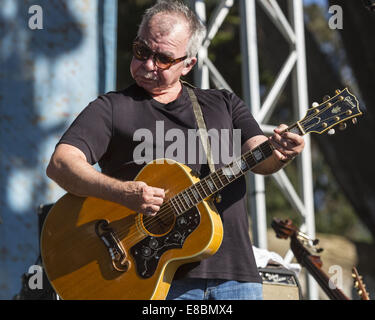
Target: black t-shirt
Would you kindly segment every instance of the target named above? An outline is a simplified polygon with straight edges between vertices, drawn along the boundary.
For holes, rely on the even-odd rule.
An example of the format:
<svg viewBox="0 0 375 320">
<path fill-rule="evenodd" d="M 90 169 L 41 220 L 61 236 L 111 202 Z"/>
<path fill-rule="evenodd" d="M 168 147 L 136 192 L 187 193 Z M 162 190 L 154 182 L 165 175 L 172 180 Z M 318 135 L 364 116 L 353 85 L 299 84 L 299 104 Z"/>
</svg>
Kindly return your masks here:
<svg viewBox="0 0 375 320">
<path fill-rule="evenodd" d="M 202 163 L 197 145 L 196 160 L 190 158 L 192 149 L 189 149 L 189 130 L 198 129 L 189 95 L 185 86 L 179 98 L 169 104 L 163 104 L 156 101 L 143 89 L 134 84 L 122 91 L 108 93 L 99 97 L 88 105 L 74 121 L 59 142 L 72 145 L 80 149 L 86 156 L 88 162 L 94 164 L 98 162 L 104 174 L 126 180 L 133 180 L 143 166 L 142 160 L 150 160 L 162 157 L 170 158 L 174 156 L 176 161 L 183 162 L 200 174 L 201 178 L 209 173 L 208 165 Z M 202 261 L 181 266 L 176 273 L 176 278 L 183 277 L 221 279 L 255 282 L 261 282 L 257 269 L 251 245 L 245 197 L 246 193 L 245 177 L 241 177 L 221 190 L 222 201 L 215 205 L 223 221 L 224 233 L 222 244 L 216 254 Z M 226 90 L 202 90 L 195 87 L 194 91 L 200 104 L 208 131 L 216 130 L 220 137 L 230 137 L 224 141 L 229 145 L 229 151 L 233 150 L 233 134 L 240 128 L 241 144 L 253 136 L 263 134 L 246 105 L 234 94 Z M 228 163 L 223 163 L 224 159 L 215 157 L 215 168 L 217 169 Z M 214 155 L 220 154 L 213 146 Z M 171 152 L 166 156 L 167 150 L 175 150 Z M 179 148 L 184 142 L 184 148 Z M 140 148 L 141 145 L 149 148 Z"/>
</svg>

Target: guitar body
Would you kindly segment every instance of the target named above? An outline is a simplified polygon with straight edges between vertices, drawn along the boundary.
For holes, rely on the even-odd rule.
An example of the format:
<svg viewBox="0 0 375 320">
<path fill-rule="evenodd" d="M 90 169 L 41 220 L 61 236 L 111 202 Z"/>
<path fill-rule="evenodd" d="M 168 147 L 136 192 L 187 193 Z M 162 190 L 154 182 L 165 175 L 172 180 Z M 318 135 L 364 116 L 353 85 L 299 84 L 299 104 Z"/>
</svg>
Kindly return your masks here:
<svg viewBox="0 0 375 320">
<path fill-rule="evenodd" d="M 46 219 L 41 234 L 41 250 L 44 267 L 51 283 L 61 299 L 165 299 L 175 272 L 179 266 L 186 263 L 200 260 L 214 254 L 220 246 L 223 234 L 222 222 L 211 201 L 207 199 L 180 215 L 174 213 L 172 204 L 161 208 L 156 216 L 150 217 L 135 212 L 119 204 L 91 197 L 84 198 L 66 194 L 53 206 Z M 144 167 L 136 177 L 135 181 L 143 181 L 151 186 L 163 188 L 166 194 L 165 204 L 170 199 L 199 180 L 188 166 L 170 160 L 159 163 L 155 160 Z"/>
</svg>

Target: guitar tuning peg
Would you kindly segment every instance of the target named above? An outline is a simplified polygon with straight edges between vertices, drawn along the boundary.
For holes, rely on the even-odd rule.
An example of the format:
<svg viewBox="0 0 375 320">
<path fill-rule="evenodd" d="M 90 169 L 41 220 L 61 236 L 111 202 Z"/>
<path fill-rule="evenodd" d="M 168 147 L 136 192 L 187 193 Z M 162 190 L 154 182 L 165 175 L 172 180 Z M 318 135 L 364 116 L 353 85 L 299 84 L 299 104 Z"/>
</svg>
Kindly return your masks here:
<svg viewBox="0 0 375 320">
<path fill-rule="evenodd" d="M 314 108 L 319 106 L 319 103 L 317 102 L 313 102 L 312 105 L 313 109 Z"/>
<path fill-rule="evenodd" d="M 334 92 L 337 94 L 340 94 L 341 91 L 338 89 Z"/>
<path fill-rule="evenodd" d="M 352 121 L 353 124 L 356 125 L 358 121 L 357 118 L 353 118 Z"/>
<path fill-rule="evenodd" d="M 325 95 L 323 98 L 323 100 L 324 102 L 330 99 L 331 97 L 329 95 Z"/>
<path fill-rule="evenodd" d="M 357 281 L 355 281 L 354 286 L 356 288 L 358 288 L 359 284 L 359 282 Z"/>
<path fill-rule="evenodd" d="M 344 122 L 343 122 L 339 124 L 339 130 L 341 130 L 341 131 L 346 129 L 347 128 L 347 124 Z"/>
<path fill-rule="evenodd" d="M 331 129 L 327 132 L 329 136 L 330 135 L 334 135 L 335 133 L 335 129 L 331 128 L 333 129 Z"/>
</svg>

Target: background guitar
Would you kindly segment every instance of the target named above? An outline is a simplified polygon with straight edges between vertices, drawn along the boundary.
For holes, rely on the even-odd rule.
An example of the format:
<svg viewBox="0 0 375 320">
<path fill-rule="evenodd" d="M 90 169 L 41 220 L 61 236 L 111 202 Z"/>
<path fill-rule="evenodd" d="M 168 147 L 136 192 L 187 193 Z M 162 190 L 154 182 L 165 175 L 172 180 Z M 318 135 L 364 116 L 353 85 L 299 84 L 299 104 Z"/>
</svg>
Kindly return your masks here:
<svg viewBox="0 0 375 320">
<path fill-rule="evenodd" d="M 355 266 L 352 269 L 352 275 L 354 283 L 354 288 L 356 289 L 361 300 L 370 300 L 370 298 L 365 285 L 362 280 L 362 276 L 360 276 Z"/>
</svg>

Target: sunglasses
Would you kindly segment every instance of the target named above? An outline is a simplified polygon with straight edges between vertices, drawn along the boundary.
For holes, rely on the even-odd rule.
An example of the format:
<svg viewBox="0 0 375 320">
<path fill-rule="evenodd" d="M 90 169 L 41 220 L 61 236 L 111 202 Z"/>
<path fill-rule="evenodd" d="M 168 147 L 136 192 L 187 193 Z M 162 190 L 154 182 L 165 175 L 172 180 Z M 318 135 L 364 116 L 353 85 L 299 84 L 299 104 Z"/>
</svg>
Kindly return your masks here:
<svg viewBox="0 0 375 320">
<path fill-rule="evenodd" d="M 137 60 L 144 61 L 148 60 L 151 56 L 153 57 L 153 61 L 156 66 L 161 70 L 165 70 L 169 69 L 172 65 L 176 64 L 186 59 L 188 55 L 184 55 L 186 56 L 180 58 L 174 59 L 164 54 L 156 52 L 152 50 L 144 43 L 137 38 L 136 38 L 132 45 L 133 55 Z"/>
</svg>

